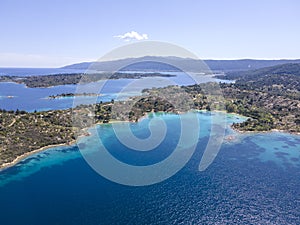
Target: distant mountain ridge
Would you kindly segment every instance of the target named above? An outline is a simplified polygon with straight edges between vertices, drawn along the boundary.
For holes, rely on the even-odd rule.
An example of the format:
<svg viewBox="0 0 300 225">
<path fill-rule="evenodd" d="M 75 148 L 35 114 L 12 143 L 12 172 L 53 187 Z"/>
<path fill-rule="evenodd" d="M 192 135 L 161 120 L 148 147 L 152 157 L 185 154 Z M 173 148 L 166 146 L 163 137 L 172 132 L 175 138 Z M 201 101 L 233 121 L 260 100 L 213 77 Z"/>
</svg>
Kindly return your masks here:
<svg viewBox="0 0 300 225">
<path fill-rule="evenodd" d="M 290 63 L 300 63 L 300 59 L 290 60 L 261 60 L 251 59 L 229 60 L 201 60 L 188 58 L 170 57 L 144 56 L 146 57 L 134 58 L 129 58 L 110 61 L 96 62 L 85 62 L 69 65 L 62 67 L 64 69 L 89 69 L 90 66 L 95 67 L 99 70 L 104 71 L 110 71 L 114 68 L 121 68 L 125 65 L 131 65 L 122 69 L 122 70 L 133 71 L 145 71 L 149 70 L 164 71 L 172 71 L 176 70 L 175 66 L 186 68 L 190 72 L 196 71 L 199 67 L 200 63 L 205 62 L 208 67 L 212 70 L 225 71 L 233 71 L 248 70 L 257 69 Z M 167 63 L 159 63 L 162 61 Z"/>
<path fill-rule="evenodd" d="M 257 69 L 253 70 L 243 71 L 228 72 L 225 76 L 216 76 L 216 77 L 224 79 L 234 80 L 239 79 L 237 80 L 249 81 L 253 81 L 261 78 L 262 77 L 270 76 L 279 75 L 282 77 L 294 76 L 296 80 L 300 79 L 300 63 L 288 63 L 284 64 Z"/>
<path fill-rule="evenodd" d="M 245 71 L 232 72 L 228 72 L 225 77 L 228 79 L 238 79 L 245 78 L 250 79 L 255 79 L 262 76 L 269 75 L 292 75 L 298 77 L 300 77 L 300 63 L 286 63 L 288 64 L 283 64 L 267 67 L 262 68 L 253 70 Z"/>
<path fill-rule="evenodd" d="M 217 75 L 216 78 L 223 79 L 236 80 L 236 85 L 241 85 L 245 88 L 246 87 L 254 90 L 258 90 L 271 93 L 275 95 L 284 95 L 289 96 L 289 98 L 299 99 L 300 95 L 300 63 L 289 63 L 287 64 L 279 65 L 252 70 L 244 71 L 228 72 L 225 76 L 221 75 Z"/>
</svg>

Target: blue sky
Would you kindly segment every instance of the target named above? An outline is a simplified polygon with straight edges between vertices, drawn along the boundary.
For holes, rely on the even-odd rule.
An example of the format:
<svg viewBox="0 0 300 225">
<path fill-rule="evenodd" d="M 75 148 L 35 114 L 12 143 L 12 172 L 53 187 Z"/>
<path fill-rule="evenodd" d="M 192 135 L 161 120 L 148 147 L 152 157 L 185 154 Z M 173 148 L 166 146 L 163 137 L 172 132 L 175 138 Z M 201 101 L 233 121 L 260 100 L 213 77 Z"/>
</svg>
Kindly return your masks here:
<svg viewBox="0 0 300 225">
<path fill-rule="evenodd" d="M 163 41 L 178 45 L 189 50 L 203 59 L 276 58 L 300 58 L 300 0 L 253 0 L 249 1 L 229 0 L 162 0 L 158 1 L 112 0 L 0 0 L 0 67 L 55 67 L 77 62 L 95 60 L 115 48 L 136 40 L 127 42 L 117 36 L 133 31 L 147 35 L 148 40 Z"/>
</svg>

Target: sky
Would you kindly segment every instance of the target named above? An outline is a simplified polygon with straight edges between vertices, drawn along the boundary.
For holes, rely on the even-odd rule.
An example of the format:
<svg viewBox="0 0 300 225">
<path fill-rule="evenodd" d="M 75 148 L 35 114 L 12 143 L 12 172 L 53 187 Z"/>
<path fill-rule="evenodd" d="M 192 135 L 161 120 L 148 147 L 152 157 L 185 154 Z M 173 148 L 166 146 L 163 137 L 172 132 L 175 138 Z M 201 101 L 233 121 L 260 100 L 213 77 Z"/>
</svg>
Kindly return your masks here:
<svg viewBox="0 0 300 225">
<path fill-rule="evenodd" d="M 58 67 L 79 62 L 96 60 L 112 50 L 129 43 L 145 41 L 161 41 L 181 46 L 197 55 L 201 59 L 243 59 L 247 58 L 262 59 L 300 59 L 300 31 L 299 27 L 300 17 L 300 0 L 253 0 L 249 1 L 237 0 L 156 0 L 149 1 L 143 0 L 22 0 L 0 0 L 0 67 Z"/>
</svg>

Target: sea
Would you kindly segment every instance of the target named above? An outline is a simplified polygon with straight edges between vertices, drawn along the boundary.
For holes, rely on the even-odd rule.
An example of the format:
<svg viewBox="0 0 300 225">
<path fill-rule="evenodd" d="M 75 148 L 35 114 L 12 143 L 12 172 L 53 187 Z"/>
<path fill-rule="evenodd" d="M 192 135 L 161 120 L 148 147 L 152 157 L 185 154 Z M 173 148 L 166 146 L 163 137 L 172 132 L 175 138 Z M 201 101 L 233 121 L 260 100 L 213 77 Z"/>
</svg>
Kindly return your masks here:
<svg viewBox="0 0 300 225">
<path fill-rule="evenodd" d="M 248 118 L 220 112 L 195 111 L 184 114 L 153 113 L 136 123 L 125 123 L 97 125 L 88 129 L 91 135 L 81 137 L 75 145 L 54 147 L 30 156 L 14 166 L 0 172 L 0 220 L 2 225 L 17 225 L 21 224 L 40 225 L 56 225 L 149 224 L 300 224 L 300 136 L 281 132 L 257 133 L 239 133 L 231 129 L 230 125 L 235 122 L 241 122 Z M 104 155 L 103 148 L 121 165 L 130 165 L 138 171 L 167 161 L 180 144 L 179 154 L 188 159 L 182 167 L 170 177 L 160 180 L 163 175 L 161 171 L 152 170 L 157 182 L 141 185 L 129 185 L 112 178 L 106 173 L 122 174 L 129 177 L 133 174 L 120 171 L 109 161 L 101 162 L 106 165 L 106 171 L 100 171 L 93 167 L 88 159 L 94 159 L 97 153 Z M 151 131 L 156 126 L 162 126 L 161 130 L 166 130 L 161 141 L 152 150 L 138 151 L 121 142 L 118 135 L 129 131 L 138 139 L 145 140 L 151 136 Z M 204 156 L 211 137 L 215 136 L 213 127 L 218 126 L 218 121 L 213 118 L 220 115 L 225 118 L 224 137 L 209 166 L 204 170 L 199 170 L 199 164 Z M 188 149 L 189 144 L 180 142 L 182 134 L 189 127 L 183 126 L 182 121 L 189 125 L 198 124 L 197 130 L 188 130 L 192 137 L 197 132 L 195 147 L 191 155 Z M 19 85 L 14 93 L 19 96 L 16 90 L 24 91 Z M 177 163 L 165 165 L 172 169 Z M 120 134 L 116 134 L 116 128 L 121 128 Z M 26 104 L 23 109 L 29 108 L 30 103 Z M 126 82 L 117 79 L 113 82 Z"/>
<path fill-rule="evenodd" d="M 96 102 L 107 102 L 113 99 L 124 100 L 134 96 L 141 95 L 143 89 L 155 87 L 164 87 L 170 85 L 191 85 L 196 83 L 193 78 L 184 72 L 161 72 L 173 75 L 175 77 L 147 77 L 139 79 L 129 79 L 103 80 L 87 84 L 81 86 L 80 91 L 77 85 L 62 85 L 45 88 L 29 88 L 24 85 L 11 82 L 0 82 L 0 109 L 11 110 L 24 110 L 29 112 L 38 111 L 42 111 L 58 109 L 66 109 L 74 106 L 74 98 L 70 97 L 52 99 L 48 96 L 66 93 L 79 93 L 84 92 L 102 94 L 97 98 Z M 52 74 L 81 73 L 86 72 L 82 70 L 47 68 L 0 68 L 0 75 L 15 76 L 40 76 Z M 231 83 L 235 81 L 222 80 L 214 78 L 213 75 L 206 76 L 201 74 L 199 80 L 201 81 L 197 83 L 204 83 L 214 81 Z M 89 103 L 94 100 L 94 97 L 85 96 L 77 102 L 84 103 Z M 140 73 L 141 71 L 128 71 Z"/>
</svg>

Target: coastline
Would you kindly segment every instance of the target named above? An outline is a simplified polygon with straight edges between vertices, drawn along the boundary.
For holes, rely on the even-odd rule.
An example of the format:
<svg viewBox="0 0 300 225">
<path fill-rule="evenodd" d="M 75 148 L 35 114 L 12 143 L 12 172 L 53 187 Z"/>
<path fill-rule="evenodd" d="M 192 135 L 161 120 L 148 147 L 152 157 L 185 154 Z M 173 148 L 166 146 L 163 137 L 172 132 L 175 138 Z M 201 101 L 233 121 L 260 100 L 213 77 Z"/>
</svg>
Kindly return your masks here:
<svg viewBox="0 0 300 225">
<path fill-rule="evenodd" d="M 276 132 L 288 134 L 298 136 L 300 136 L 300 133 L 298 132 L 292 132 L 285 130 L 273 129 L 266 131 L 249 131 L 239 130 L 234 127 L 231 125 L 230 124 L 231 129 L 240 134 L 257 134 L 261 133 L 265 134 L 268 133 L 272 133 Z"/>
<path fill-rule="evenodd" d="M 25 153 L 16 157 L 13 161 L 1 164 L 0 167 L 0 173 L 5 170 L 9 168 L 14 166 L 23 160 L 37 153 L 45 151 L 51 148 L 53 148 L 63 146 L 70 146 L 75 145 L 78 140 L 79 139 L 90 135 L 90 133 L 88 131 L 89 129 L 94 127 L 98 125 L 118 123 L 127 122 L 131 122 L 129 121 L 122 121 L 114 120 L 107 123 L 97 123 L 89 127 L 82 129 L 83 132 L 85 132 L 85 134 L 82 134 L 77 137 L 76 140 L 70 141 L 72 142 L 58 144 L 48 145 L 32 151 L 28 152 Z"/>
<path fill-rule="evenodd" d="M 116 123 L 128 123 L 132 122 L 127 120 L 122 121 L 118 120 L 113 120 L 108 123 L 97 123 L 89 127 L 82 129 L 82 131 L 86 133 L 77 136 L 76 140 L 70 141 L 72 142 L 58 144 L 48 145 L 32 151 L 28 152 L 25 153 L 16 157 L 13 161 L 1 164 L 0 167 L 0 173 L 5 170 L 16 165 L 17 164 L 21 161 L 37 153 L 42 152 L 48 149 L 57 147 L 62 146 L 70 146 L 75 145 L 78 140 L 79 139 L 86 136 L 88 136 L 91 134 L 87 131 L 91 128 L 95 127 L 99 125 L 106 125 Z M 273 129 L 268 131 L 244 131 L 234 128 L 231 123 L 230 127 L 233 131 L 240 135 L 245 134 L 253 134 L 279 132 L 288 134 L 293 135 L 300 136 L 300 133 L 294 133 L 284 130 Z M 245 117 L 245 116 L 235 113 L 227 113 L 229 112 L 219 110 L 219 111 L 196 110 L 196 111 L 201 112 L 201 111 L 210 112 L 220 112 L 225 113 L 229 115 L 234 115 L 240 117 Z M 149 114 L 150 113 L 146 113 L 143 117 L 139 118 L 137 122 L 138 122 L 146 118 Z M 187 112 L 182 112 L 178 114 L 182 114 Z"/>
<path fill-rule="evenodd" d="M 48 149 L 61 146 L 71 146 L 75 144 L 76 142 L 75 140 L 69 143 L 65 143 L 59 144 L 48 145 L 32 151 L 28 152 L 25 153 L 16 157 L 12 162 L 8 162 L 1 165 L 0 166 L 0 172 L 1 172 L 9 168 L 14 166 L 24 159 L 28 158 L 28 157 L 37 153 L 42 152 Z"/>
</svg>

